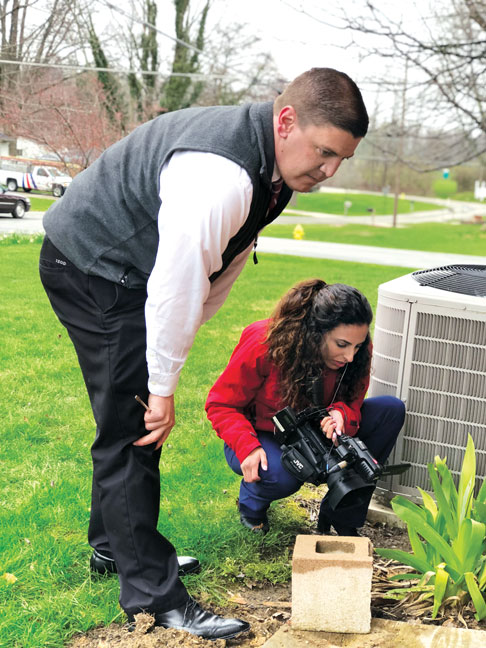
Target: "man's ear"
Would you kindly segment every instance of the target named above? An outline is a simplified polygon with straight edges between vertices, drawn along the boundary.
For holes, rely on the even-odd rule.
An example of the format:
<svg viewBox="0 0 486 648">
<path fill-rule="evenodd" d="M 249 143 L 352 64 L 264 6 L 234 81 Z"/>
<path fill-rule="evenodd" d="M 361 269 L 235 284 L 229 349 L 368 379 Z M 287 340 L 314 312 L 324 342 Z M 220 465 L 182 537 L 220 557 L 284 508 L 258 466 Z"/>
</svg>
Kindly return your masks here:
<svg viewBox="0 0 486 648">
<path fill-rule="evenodd" d="M 281 138 L 286 139 L 288 136 L 297 125 L 297 117 L 295 109 L 289 105 L 282 108 L 277 116 L 277 133 Z"/>
</svg>

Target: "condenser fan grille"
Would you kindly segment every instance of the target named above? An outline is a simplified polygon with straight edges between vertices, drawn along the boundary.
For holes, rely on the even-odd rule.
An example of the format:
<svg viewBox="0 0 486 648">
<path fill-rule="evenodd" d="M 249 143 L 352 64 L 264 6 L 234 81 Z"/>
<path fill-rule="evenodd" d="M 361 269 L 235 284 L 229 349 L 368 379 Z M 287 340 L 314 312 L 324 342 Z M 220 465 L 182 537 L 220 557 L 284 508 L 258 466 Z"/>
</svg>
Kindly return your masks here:
<svg viewBox="0 0 486 648">
<path fill-rule="evenodd" d="M 436 268 L 418 271 L 412 273 L 413 278 L 421 285 L 428 286 L 442 290 L 468 295 L 481 297 L 486 296 L 486 265 L 450 265 Z"/>
</svg>

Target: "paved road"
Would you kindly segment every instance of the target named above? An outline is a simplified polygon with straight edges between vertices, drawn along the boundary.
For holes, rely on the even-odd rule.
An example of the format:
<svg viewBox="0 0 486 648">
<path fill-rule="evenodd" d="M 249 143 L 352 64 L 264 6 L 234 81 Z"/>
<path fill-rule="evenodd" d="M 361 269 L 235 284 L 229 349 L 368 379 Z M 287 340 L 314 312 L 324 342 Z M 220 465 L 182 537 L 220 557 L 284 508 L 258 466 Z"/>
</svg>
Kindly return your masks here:
<svg viewBox="0 0 486 648">
<path fill-rule="evenodd" d="M 262 236 L 258 243 L 258 252 L 265 252 L 319 258 L 323 258 L 419 269 L 438 267 L 443 265 L 462 264 L 486 265 L 486 256 L 477 256 L 394 249 L 359 245 L 353 245 L 324 242 L 275 238 Z M 0 215 L 0 233 L 43 233 L 42 212 L 30 212 L 22 219 L 14 219 L 9 216 Z M 328 218 L 337 218 L 342 220 L 346 217 L 337 217 L 330 215 L 314 215 L 310 217 L 312 222 L 334 222 Z M 448 211 L 444 211 L 440 220 L 450 220 L 452 214 Z M 290 216 L 283 216 L 275 222 L 289 222 Z M 422 212 L 431 219 L 438 215 L 433 212 Z M 303 223 L 302 214 L 299 214 L 298 222 Z M 355 223 L 359 217 L 353 217 L 351 222 Z M 473 212 L 467 211 L 469 219 Z M 391 215 L 379 218 L 390 219 Z M 349 223 L 351 219 L 347 218 L 344 222 Z M 476 204 L 473 209 L 477 210 Z M 361 217 L 367 219 L 372 217 Z M 366 224 L 370 223 L 369 219 Z"/>
<path fill-rule="evenodd" d="M 22 234 L 43 233 L 44 231 L 42 225 L 42 219 L 44 212 L 40 212 L 30 211 L 21 219 L 17 219 L 5 214 L 0 214 L 0 234 L 17 233 Z"/>
<path fill-rule="evenodd" d="M 355 216 L 349 217 L 343 215 L 327 214 L 289 209 L 287 209 L 284 215 L 280 216 L 276 222 L 282 224 L 292 224 L 296 223 L 307 224 L 319 224 L 342 225 L 349 224 L 358 225 L 368 225 L 384 227 L 393 227 L 393 215 L 373 216 Z M 462 220 L 469 220 L 472 215 L 470 209 L 463 212 L 455 212 L 448 210 L 433 210 L 435 211 L 416 212 L 398 215 L 396 222 L 397 227 L 409 224 L 428 222 L 442 222 Z"/>
<path fill-rule="evenodd" d="M 478 256 L 395 249 L 369 246 L 341 244 L 328 242 L 321 242 L 267 237 L 261 236 L 258 241 L 257 252 L 264 252 L 297 256 L 330 259 L 418 269 L 423 269 L 458 264 L 486 265 L 486 256 Z"/>
</svg>

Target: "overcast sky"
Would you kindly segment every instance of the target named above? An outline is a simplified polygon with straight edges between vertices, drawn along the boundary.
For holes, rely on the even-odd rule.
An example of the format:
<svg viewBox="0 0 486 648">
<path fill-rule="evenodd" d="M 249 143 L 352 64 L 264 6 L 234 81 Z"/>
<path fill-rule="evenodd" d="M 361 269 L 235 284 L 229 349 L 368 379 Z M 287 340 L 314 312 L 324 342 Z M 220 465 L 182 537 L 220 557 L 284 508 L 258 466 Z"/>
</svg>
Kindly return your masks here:
<svg viewBox="0 0 486 648">
<path fill-rule="evenodd" d="M 262 48 L 270 52 L 283 76 L 290 80 L 311 67 L 334 67 L 350 74 L 356 73 L 356 61 L 353 62 L 353 53 L 336 47 L 343 34 L 319 22 L 318 11 L 315 16 L 307 15 L 300 11 L 301 7 L 313 14 L 313 0 L 303 3 L 297 0 L 215 0 L 211 17 L 212 21 L 218 19 L 224 22 L 237 22 L 246 23 L 262 40 Z M 329 0 L 325 2 L 318 2 L 317 6 L 339 7 L 344 1 Z"/>
<path fill-rule="evenodd" d="M 312 67 L 334 67 L 350 74 L 357 69 L 353 65 L 352 52 L 346 52 L 335 46 L 342 34 L 326 26 L 314 18 L 297 10 L 302 4 L 297 0 L 228 0 L 224 2 L 217 1 L 211 11 L 213 21 L 217 16 L 221 21 L 247 23 L 262 39 L 262 47 L 271 52 L 282 75 L 290 80 L 302 72 Z M 306 6 L 312 10 L 312 3 L 307 1 Z"/>
<path fill-rule="evenodd" d="M 332 26 L 342 24 L 340 17 L 343 9 L 352 17 L 366 12 L 367 0 L 213 0 L 209 15 L 209 28 L 214 22 L 246 24 L 248 32 L 253 32 L 261 38 L 261 49 L 271 53 L 282 76 L 289 81 L 302 72 L 312 67 L 332 67 L 347 73 L 358 83 L 367 104 L 375 103 L 377 86 L 372 81 L 373 77 L 382 77 L 387 74 L 401 81 L 404 73 L 401 62 L 394 60 L 361 58 L 357 46 L 349 46 L 353 36 L 364 44 L 364 37 Z M 428 0 L 406 0 L 402 3 L 395 0 L 377 0 L 375 4 L 387 15 L 408 25 L 410 30 L 417 34 L 423 27 L 423 13 L 427 10 Z M 194 6 L 200 6 L 205 0 L 193 0 Z M 173 0 L 163 0 L 161 10 L 164 3 Z M 383 101 L 383 94 L 378 101 Z M 377 43 L 375 36 L 373 44 Z"/>
<path fill-rule="evenodd" d="M 302 72 L 314 66 L 333 67 L 349 74 L 358 84 L 368 106 L 385 102 L 387 111 L 391 102 L 381 93 L 378 97 L 376 92 L 381 86 L 372 82 L 372 77 L 382 78 L 387 75 L 385 66 L 389 66 L 389 76 L 401 81 L 404 75 L 402 63 L 396 60 L 378 58 L 373 61 L 368 58 L 360 61 L 358 47 L 350 45 L 353 34 L 350 30 L 341 30 L 331 26 L 341 23 L 339 18 L 343 9 L 351 16 L 358 16 L 366 12 L 367 0 L 211 0 L 206 35 L 210 35 L 215 24 L 243 23 L 247 34 L 254 34 L 262 39 L 258 49 L 271 53 L 281 76 L 289 81 Z M 424 25 L 420 14 L 426 10 L 429 0 L 376 0 L 375 4 L 388 16 L 404 19 L 413 33 L 417 33 Z M 101 22 L 112 26 L 112 39 L 117 39 L 116 23 L 124 21 L 133 0 L 118 0 L 116 4 L 118 11 L 111 10 L 100 0 L 98 7 Z M 158 11 L 157 28 L 174 37 L 174 0 L 157 0 Z M 174 45 L 173 41 L 159 33 L 161 61 L 170 62 L 170 52 Z M 207 0 L 191 0 L 191 14 L 198 14 Z M 438 4 L 445 0 L 432 0 Z M 372 44 L 376 46 L 376 36 Z"/>
</svg>

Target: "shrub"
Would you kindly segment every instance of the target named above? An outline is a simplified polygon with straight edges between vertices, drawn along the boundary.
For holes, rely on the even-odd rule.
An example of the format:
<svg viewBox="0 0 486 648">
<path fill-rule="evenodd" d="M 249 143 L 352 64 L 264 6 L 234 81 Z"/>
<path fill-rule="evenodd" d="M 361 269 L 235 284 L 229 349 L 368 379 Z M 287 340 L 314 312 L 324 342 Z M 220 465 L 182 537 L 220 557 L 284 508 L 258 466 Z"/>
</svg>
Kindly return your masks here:
<svg viewBox="0 0 486 648">
<path fill-rule="evenodd" d="M 451 473 L 446 464 L 446 459 L 435 458 L 434 462 L 427 465 L 435 499 L 428 493 L 419 488 L 422 498 L 422 504 L 418 505 L 401 496 L 392 499 L 392 507 L 399 518 L 406 522 L 412 553 L 390 549 L 375 549 L 380 556 L 393 559 L 413 568 L 414 572 L 405 576 L 414 582 L 410 586 L 388 592 L 389 598 L 403 598 L 412 591 L 425 598 L 433 599 L 432 619 L 436 617 L 440 607 L 448 605 L 465 604 L 472 600 L 476 611 L 475 615 L 478 620 L 486 617 L 485 593 L 486 589 L 486 481 L 475 498 L 474 493 L 476 466 L 474 443 L 469 436 L 457 489 L 455 485 Z"/>
<path fill-rule="evenodd" d="M 433 189 L 434 193 L 437 197 L 445 199 L 450 197 L 457 192 L 457 182 L 451 179 L 442 178 L 435 181 L 433 185 Z"/>
</svg>

